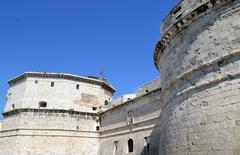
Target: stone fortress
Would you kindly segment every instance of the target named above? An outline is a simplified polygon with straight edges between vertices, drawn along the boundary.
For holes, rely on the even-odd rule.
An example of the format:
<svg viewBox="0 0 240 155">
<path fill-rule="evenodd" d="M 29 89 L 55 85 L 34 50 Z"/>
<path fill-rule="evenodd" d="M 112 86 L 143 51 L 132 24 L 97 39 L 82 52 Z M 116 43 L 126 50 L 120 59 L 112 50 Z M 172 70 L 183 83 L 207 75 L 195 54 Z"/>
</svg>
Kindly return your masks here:
<svg viewBox="0 0 240 155">
<path fill-rule="evenodd" d="M 240 18 L 240 0 L 181 0 L 165 19 L 161 28 L 161 36 L 154 53 L 154 64 L 161 73 L 161 79 L 154 80 L 137 89 L 135 94 L 124 95 L 116 99 L 111 98 L 116 90 L 104 79 L 95 77 L 83 77 L 69 74 L 57 73 L 44 73 L 28 72 L 9 80 L 9 88 L 6 105 L 3 114 L 4 118 L 0 125 L 0 155 L 114 155 L 240 155 Z"/>
</svg>

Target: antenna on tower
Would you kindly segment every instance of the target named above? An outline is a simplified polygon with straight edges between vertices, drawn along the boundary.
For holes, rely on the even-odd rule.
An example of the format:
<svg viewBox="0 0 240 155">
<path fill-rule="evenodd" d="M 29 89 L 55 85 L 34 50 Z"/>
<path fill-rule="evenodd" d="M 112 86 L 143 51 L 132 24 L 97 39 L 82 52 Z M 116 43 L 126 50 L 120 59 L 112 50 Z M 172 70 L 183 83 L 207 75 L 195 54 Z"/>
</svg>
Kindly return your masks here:
<svg viewBox="0 0 240 155">
<path fill-rule="evenodd" d="M 104 69 L 100 69 L 99 73 L 99 77 L 101 80 L 105 80 L 104 71 Z"/>
</svg>

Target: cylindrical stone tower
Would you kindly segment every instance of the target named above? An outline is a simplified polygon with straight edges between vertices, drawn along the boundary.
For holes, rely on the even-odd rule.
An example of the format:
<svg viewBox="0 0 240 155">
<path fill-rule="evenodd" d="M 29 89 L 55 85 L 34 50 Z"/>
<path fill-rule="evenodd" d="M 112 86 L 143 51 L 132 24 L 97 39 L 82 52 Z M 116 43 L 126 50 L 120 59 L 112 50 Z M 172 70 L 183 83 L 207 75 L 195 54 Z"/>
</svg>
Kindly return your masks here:
<svg viewBox="0 0 240 155">
<path fill-rule="evenodd" d="M 240 153 L 240 0 L 182 0 L 170 13 L 163 22 L 161 30 L 161 38 L 157 45 L 154 55 L 154 62 L 161 74 L 162 86 L 161 98 L 165 108 L 160 118 L 161 127 L 160 146 L 159 155 L 166 155 L 192 154 L 201 155 L 239 155 Z"/>
</svg>

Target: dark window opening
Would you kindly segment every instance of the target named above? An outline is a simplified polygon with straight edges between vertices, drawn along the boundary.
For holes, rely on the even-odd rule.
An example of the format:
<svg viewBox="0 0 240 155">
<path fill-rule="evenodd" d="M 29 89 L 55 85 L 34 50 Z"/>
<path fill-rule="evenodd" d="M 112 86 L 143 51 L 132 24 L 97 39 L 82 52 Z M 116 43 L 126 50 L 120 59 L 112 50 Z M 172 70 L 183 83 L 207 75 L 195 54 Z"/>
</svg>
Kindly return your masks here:
<svg viewBox="0 0 240 155">
<path fill-rule="evenodd" d="M 220 60 L 219 62 L 218 60 L 218 66 L 220 67 L 224 64 L 224 60 Z"/>
<path fill-rule="evenodd" d="M 76 88 L 77 89 L 79 89 L 79 85 L 77 83 Z"/>
<path fill-rule="evenodd" d="M 211 0 L 211 2 L 213 5 L 216 4 L 216 0 Z"/>
<path fill-rule="evenodd" d="M 38 82 L 38 80 L 33 81 L 35 82 L 36 85 Z"/>
<path fill-rule="evenodd" d="M 173 12 L 174 16 L 176 14 L 182 9 L 181 6 L 178 6 L 178 8 L 177 6 Z"/>
<path fill-rule="evenodd" d="M 43 101 L 40 101 L 39 103 L 39 107 L 45 108 L 46 106 L 47 108 L 47 102 Z"/>
<path fill-rule="evenodd" d="M 54 87 L 54 84 L 56 83 L 52 82 L 51 83 L 51 87 Z"/>
<path fill-rule="evenodd" d="M 114 141 L 114 154 L 117 154 L 118 152 L 118 141 Z"/>
<path fill-rule="evenodd" d="M 196 9 L 196 14 L 198 15 L 202 13 L 207 12 L 205 11 L 209 8 L 208 7 L 207 5 L 204 5 Z"/>
<path fill-rule="evenodd" d="M 128 142 L 128 152 L 130 153 L 134 152 L 133 151 L 134 144 L 132 139 L 129 139 Z"/>
<path fill-rule="evenodd" d="M 99 131 L 100 129 L 100 127 L 98 126 L 96 126 L 96 131 Z"/>
<path fill-rule="evenodd" d="M 13 103 L 12 105 L 12 109 L 15 109 L 15 105 Z"/>
<path fill-rule="evenodd" d="M 77 131 L 79 129 L 78 125 L 77 127 Z"/>
<path fill-rule="evenodd" d="M 97 107 L 92 107 L 93 112 L 94 111 L 97 110 Z"/>
<path fill-rule="evenodd" d="M 131 98 L 128 98 L 128 100 L 131 100 Z"/>
<path fill-rule="evenodd" d="M 109 101 L 105 100 L 104 105 L 108 105 L 108 102 Z"/>
<path fill-rule="evenodd" d="M 144 146 L 144 155 L 150 155 L 150 137 L 144 137 L 144 143 L 145 141 Z"/>
<path fill-rule="evenodd" d="M 144 91 L 147 93 L 150 91 L 148 90 Z"/>
</svg>

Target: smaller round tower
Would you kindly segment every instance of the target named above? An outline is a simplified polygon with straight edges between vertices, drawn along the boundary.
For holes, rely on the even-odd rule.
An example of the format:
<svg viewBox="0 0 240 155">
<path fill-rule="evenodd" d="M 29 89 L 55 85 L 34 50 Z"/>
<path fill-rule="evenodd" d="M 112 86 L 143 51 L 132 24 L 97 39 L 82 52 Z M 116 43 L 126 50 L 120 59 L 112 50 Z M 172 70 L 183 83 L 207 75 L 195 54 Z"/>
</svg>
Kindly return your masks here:
<svg viewBox="0 0 240 155">
<path fill-rule="evenodd" d="M 83 77 L 69 74 L 57 73 L 46 73 L 28 72 L 9 80 L 9 89 L 7 95 L 7 102 L 3 113 L 4 119 L 2 123 L 2 137 L 8 137 L 8 143 L 1 147 L 6 150 L 6 154 L 27 154 L 29 149 L 32 153 L 39 154 L 78 154 L 82 152 L 91 155 L 96 155 L 98 150 L 100 124 L 99 123 L 98 113 L 104 105 L 111 101 L 115 89 L 103 79 L 92 77 Z"/>
</svg>

